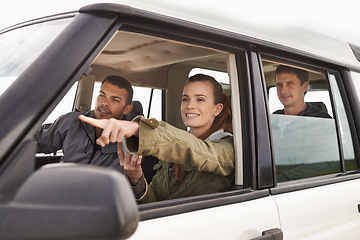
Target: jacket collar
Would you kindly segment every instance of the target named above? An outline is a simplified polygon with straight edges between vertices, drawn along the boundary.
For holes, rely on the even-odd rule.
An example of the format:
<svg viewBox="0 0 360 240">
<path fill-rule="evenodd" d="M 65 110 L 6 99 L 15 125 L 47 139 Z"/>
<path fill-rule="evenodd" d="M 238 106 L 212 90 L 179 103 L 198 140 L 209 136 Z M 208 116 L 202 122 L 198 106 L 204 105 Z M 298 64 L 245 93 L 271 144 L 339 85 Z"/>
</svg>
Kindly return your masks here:
<svg viewBox="0 0 360 240">
<path fill-rule="evenodd" d="M 94 127 L 91 125 L 87 123 L 83 122 L 79 120 L 86 133 L 88 137 L 91 141 L 94 145 L 95 143 L 95 127 Z M 85 117 L 86 116 L 90 117 L 95 118 L 95 116 L 94 111 L 90 111 L 86 113 L 85 112 Z"/>
</svg>

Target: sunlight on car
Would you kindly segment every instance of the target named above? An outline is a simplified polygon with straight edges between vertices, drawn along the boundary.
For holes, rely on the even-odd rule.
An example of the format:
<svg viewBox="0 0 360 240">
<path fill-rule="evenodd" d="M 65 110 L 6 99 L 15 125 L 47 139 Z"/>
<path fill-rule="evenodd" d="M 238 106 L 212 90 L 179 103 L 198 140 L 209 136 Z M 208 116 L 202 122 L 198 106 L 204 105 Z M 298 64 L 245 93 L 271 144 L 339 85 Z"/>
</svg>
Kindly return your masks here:
<svg viewBox="0 0 360 240">
<path fill-rule="evenodd" d="M 5 91 L 17 78 L 17 76 L 13 76 L 15 77 L 1 77 L 0 80 L 0 97 L 4 91 L 5 93 Z"/>
<path fill-rule="evenodd" d="M 189 76 L 189 77 L 200 73 L 204 74 L 209 75 L 215 78 L 218 82 L 226 84 L 229 84 L 229 78 L 228 73 L 217 71 L 200 68 L 194 68 L 190 71 Z"/>
<path fill-rule="evenodd" d="M 76 82 L 67 93 L 52 112 L 43 123 L 43 124 L 52 123 L 60 116 L 68 112 L 71 112 L 73 107 L 74 103 L 75 96 L 78 84 L 78 82 Z"/>
</svg>

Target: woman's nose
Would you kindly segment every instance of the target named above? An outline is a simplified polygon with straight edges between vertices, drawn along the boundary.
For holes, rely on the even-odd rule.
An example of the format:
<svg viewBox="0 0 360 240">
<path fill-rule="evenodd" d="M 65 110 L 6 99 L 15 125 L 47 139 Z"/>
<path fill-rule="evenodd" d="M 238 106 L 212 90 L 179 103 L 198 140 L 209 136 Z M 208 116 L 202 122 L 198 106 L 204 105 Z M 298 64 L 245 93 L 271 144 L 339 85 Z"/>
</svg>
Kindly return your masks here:
<svg viewBox="0 0 360 240">
<path fill-rule="evenodd" d="M 187 106 L 185 106 L 189 109 L 193 109 L 194 107 L 193 101 L 189 100 Z"/>
</svg>

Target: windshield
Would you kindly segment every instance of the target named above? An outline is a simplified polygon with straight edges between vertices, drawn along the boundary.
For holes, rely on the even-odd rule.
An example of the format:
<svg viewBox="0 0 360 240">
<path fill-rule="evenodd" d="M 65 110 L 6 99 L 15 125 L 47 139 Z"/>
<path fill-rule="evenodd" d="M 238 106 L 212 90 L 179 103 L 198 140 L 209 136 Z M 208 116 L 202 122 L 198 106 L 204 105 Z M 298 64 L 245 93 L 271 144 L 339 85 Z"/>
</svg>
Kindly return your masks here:
<svg viewBox="0 0 360 240">
<path fill-rule="evenodd" d="M 70 22 L 71 18 L 64 19 L 40 23 L 12 30 L 4 33 L 0 35 L 0 95 L 7 89 L 28 66 L 33 62 L 58 35 L 66 26 Z"/>
</svg>

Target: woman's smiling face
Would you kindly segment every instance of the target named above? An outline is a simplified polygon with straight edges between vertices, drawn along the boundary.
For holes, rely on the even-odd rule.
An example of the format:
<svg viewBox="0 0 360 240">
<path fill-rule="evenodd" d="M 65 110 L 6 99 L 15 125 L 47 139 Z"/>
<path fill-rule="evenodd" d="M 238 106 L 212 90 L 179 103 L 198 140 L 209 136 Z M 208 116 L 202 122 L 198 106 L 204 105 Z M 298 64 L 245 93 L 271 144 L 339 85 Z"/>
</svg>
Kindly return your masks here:
<svg viewBox="0 0 360 240">
<path fill-rule="evenodd" d="M 181 113 L 183 121 L 186 126 L 190 128 L 190 133 L 196 136 L 199 136 L 203 133 L 210 128 L 216 116 L 222 111 L 223 105 L 214 103 L 214 98 L 213 89 L 211 84 L 207 82 L 191 82 L 186 84 L 183 91 L 181 107 Z"/>
</svg>

